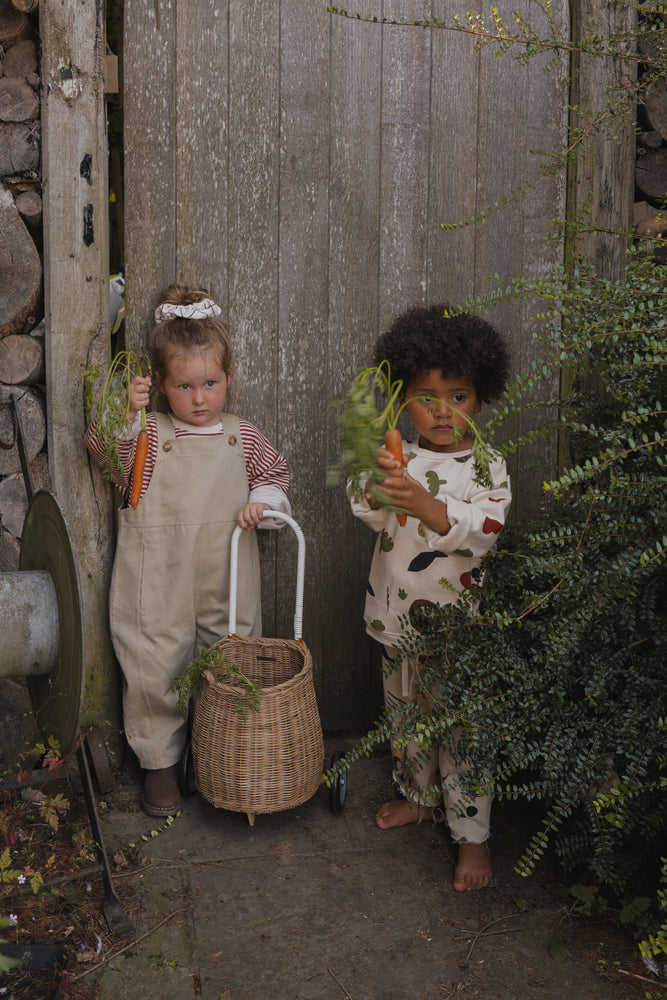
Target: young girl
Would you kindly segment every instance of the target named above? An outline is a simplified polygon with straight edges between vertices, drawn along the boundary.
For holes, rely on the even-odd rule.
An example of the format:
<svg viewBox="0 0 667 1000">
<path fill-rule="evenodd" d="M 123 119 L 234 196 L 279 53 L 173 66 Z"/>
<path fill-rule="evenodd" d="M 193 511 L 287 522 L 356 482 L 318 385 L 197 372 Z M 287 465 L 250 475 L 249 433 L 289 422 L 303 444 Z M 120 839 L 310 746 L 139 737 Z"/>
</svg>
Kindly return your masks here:
<svg viewBox="0 0 667 1000">
<path fill-rule="evenodd" d="M 351 499 L 353 513 L 378 533 L 370 573 L 364 616 L 368 633 L 382 644 L 385 703 L 391 717 L 400 719 L 400 706 L 412 702 L 432 709 L 432 701 L 419 692 L 416 682 L 419 662 L 396 649 L 411 611 L 428 605 L 455 603 L 480 575 L 481 558 L 494 547 L 511 501 L 510 486 L 504 460 L 493 452 L 490 456 L 491 487 L 475 483 L 469 424 L 484 403 L 502 394 L 508 376 L 509 356 L 503 340 L 494 328 L 472 313 L 445 318 L 446 304 L 411 308 L 376 342 L 375 363 L 389 361 L 392 380 L 402 380 L 406 409 L 417 435 L 413 442 L 403 441 L 403 460 L 399 463 L 384 447 L 378 450 L 378 464 L 386 477 L 378 488 L 391 504 L 408 513 L 406 524 L 400 525 L 395 513 L 380 505 L 372 489 L 360 500 Z M 483 795 L 472 801 L 462 795 L 453 758 L 443 747 L 425 764 L 415 745 L 394 741 L 394 777 L 404 798 L 383 803 L 376 816 L 376 824 L 384 830 L 432 817 L 442 798 L 432 788 L 441 788 L 445 815 L 458 850 L 453 887 L 459 891 L 488 885 L 492 872 L 488 847 L 491 797 Z"/>
<path fill-rule="evenodd" d="M 126 737 L 145 772 L 141 806 L 150 816 L 170 816 L 183 806 L 178 783 L 178 764 L 184 744 L 185 725 L 171 685 L 192 659 L 226 633 L 228 621 L 229 556 L 231 534 L 238 523 L 246 532 L 239 541 L 238 602 L 238 635 L 260 635 L 260 581 L 255 527 L 279 527 L 261 518 L 268 508 L 291 513 L 287 495 L 289 476 L 284 458 L 251 423 L 223 412 L 233 371 L 229 332 L 219 318 L 221 311 L 204 290 L 171 285 L 161 294 L 149 340 L 154 386 L 150 377 L 134 377 L 130 384 L 128 418 L 134 423 L 126 439 L 117 441 L 123 472 L 114 481 L 125 499 L 118 513 L 118 533 L 110 596 L 110 626 L 113 643 L 123 674 L 123 711 Z M 153 412 L 146 414 L 149 445 L 140 498 L 135 510 L 128 505 L 141 408 L 148 406 L 152 387 L 154 398 Z M 103 439 L 94 420 L 86 432 L 86 445 L 99 465 L 105 464 Z"/>
</svg>

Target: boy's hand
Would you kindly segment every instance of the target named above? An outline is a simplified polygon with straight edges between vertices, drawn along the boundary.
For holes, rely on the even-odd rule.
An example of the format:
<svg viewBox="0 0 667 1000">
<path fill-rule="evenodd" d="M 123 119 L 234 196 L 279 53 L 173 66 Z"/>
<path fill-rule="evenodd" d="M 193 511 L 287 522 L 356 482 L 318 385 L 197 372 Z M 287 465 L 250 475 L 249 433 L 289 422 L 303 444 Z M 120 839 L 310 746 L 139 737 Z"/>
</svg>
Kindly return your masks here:
<svg viewBox="0 0 667 1000">
<path fill-rule="evenodd" d="M 387 478 L 385 482 L 394 480 L 398 481 L 402 480 L 405 474 L 405 467 L 409 460 L 409 456 L 404 453 L 402 463 L 399 463 L 386 448 L 380 447 L 377 453 L 377 465 Z M 372 509 L 378 509 L 381 505 L 378 501 L 373 491 L 369 490 L 365 494 L 366 499 Z M 384 494 L 388 495 L 388 490 L 382 485 L 381 489 Z"/>
<path fill-rule="evenodd" d="M 133 422 L 138 412 L 149 404 L 150 389 L 152 382 L 150 377 L 135 376 L 130 380 L 128 410 L 127 415 L 130 422 Z"/>
<path fill-rule="evenodd" d="M 431 495 L 428 490 L 410 475 L 405 468 L 409 461 L 409 456 L 404 453 L 402 466 L 384 449 L 379 449 L 378 454 L 378 465 L 385 473 L 385 478 L 379 486 L 392 505 L 399 507 L 409 515 L 421 521 L 428 527 L 440 534 L 447 534 L 451 527 L 447 517 L 447 505 Z M 378 506 L 377 499 L 374 504 Z"/>
<path fill-rule="evenodd" d="M 246 504 L 239 512 L 237 519 L 238 525 L 245 531 L 252 531 L 263 519 L 263 511 L 271 509 L 268 504 L 255 502 Z"/>
</svg>

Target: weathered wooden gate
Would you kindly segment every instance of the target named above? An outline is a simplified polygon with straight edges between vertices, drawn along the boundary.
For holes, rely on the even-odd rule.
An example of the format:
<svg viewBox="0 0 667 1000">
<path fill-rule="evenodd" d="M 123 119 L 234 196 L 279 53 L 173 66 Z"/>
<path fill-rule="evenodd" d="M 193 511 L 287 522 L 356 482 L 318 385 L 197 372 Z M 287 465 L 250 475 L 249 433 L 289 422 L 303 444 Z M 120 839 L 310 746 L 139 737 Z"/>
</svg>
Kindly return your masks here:
<svg viewBox="0 0 667 1000">
<path fill-rule="evenodd" d="M 126 0 L 124 32 L 126 313 L 129 342 L 143 345 L 159 290 L 174 279 L 209 285 L 230 324 L 240 378 L 232 407 L 262 428 L 285 452 L 291 468 L 293 509 L 308 542 L 304 633 L 315 660 L 321 716 L 329 729 L 365 724 L 376 710 L 377 679 L 361 618 L 372 537 L 349 513 L 342 488 L 326 489 L 327 466 L 337 458 L 338 427 L 330 402 L 370 358 L 373 341 L 397 313 L 415 302 L 462 301 L 491 287 L 486 276 L 538 273 L 561 263 L 562 244 L 544 239 L 565 210 L 565 178 L 537 180 L 563 143 L 567 119 L 566 65 L 544 73 L 545 58 L 522 65 L 510 57 L 497 58 L 493 46 L 478 48 L 471 33 L 366 22 L 330 14 L 320 0 L 214 0 Z M 292 609 L 291 543 L 285 534 L 263 544 L 265 633 L 290 634 Z M 491 318 L 510 337 L 516 368 L 530 363 L 534 349 L 521 302 L 497 310 Z M 516 509 L 533 505 L 554 452 L 542 450 L 515 481 Z M 408 16 L 453 18 L 479 6 L 467 0 L 417 1 Z M 440 226 L 476 215 L 521 188 L 522 194 L 478 224 L 450 230 Z M 386 19 L 407 14 L 405 4 L 388 0 L 376 5 Z M 544 20 L 534 0 L 514 0 L 541 29 Z M 554 0 L 552 14 L 567 33 L 568 0 Z"/>
</svg>

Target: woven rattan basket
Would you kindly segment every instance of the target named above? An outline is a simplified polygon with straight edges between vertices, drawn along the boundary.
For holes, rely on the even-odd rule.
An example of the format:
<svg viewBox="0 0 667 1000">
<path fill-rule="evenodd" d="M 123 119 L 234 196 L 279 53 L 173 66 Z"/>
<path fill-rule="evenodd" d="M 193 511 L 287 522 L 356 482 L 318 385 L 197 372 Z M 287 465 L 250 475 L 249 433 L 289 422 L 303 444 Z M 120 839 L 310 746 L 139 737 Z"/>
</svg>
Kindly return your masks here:
<svg viewBox="0 0 667 1000">
<path fill-rule="evenodd" d="M 221 679 L 224 671 L 208 670 L 203 673 L 193 724 L 192 747 L 196 788 L 215 807 L 246 813 L 252 825 L 256 814 L 269 813 L 296 807 L 314 795 L 322 779 L 324 752 L 323 738 L 314 689 L 311 654 L 301 638 L 304 555 L 303 535 L 295 521 L 283 514 L 281 518 L 291 525 L 299 541 L 299 555 L 294 639 L 240 637 L 233 634 L 236 623 L 236 577 L 239 528 L 233 535 L 230 571 L 230 635 L 213 645 L 261 688 L 258 710 L 239 711 L 239 689 Z M 277 517 L 279 512 L 267 512 L 266 516 Z"/>
</svg>

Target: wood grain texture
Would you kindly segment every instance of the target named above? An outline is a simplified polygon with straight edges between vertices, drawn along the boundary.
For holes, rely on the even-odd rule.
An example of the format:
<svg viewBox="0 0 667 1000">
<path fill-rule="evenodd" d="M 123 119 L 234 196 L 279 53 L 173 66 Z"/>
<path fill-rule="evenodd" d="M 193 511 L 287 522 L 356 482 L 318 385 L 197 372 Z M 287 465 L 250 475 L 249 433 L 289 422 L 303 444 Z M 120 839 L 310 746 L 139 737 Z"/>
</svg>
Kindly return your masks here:
<svg viewBox="0 0 667 1000">
<path fill-rule="evenodd" d="M 27 384 L 44 383 L 44 349 L 40 339 L 26 334 L 8 336 L 0 341 L 0 382 L 7 384 Z"/>
<path fill-rule="evenodd" d="M 478 189 L 474 172 L 480 146 L 478 108 L 482 96 L 479 89 L 479 54 L 470 35 L 445 29 L 432 30 L 432 56 L 430 72 L 430 129 L 432 139 L 429 150 L 429 203 L 427 265 L 427 297 L 429 302 L 463 303 L 475 294 L 475 252 L 477 228 L 475 224 L 454 228 L 444 228 L 456 222 L 473 218 L 478 208 Z M 463 17 L 467 10 L 476 9 L 466 0 L 441 0 L 433 4 L 433 15 L 450 24 L 455 16 Z"/>
<path fill-rule="evenodd" d="M 568 69 L 566 61 L 545 74 L 547 56 L 537 56 L 524 65 L 508 55 L 497 59 L 494 44 L 480 50 L 479 104 L 478 117 L 479 150 L 477 159 L 478 213 L 502 205 L 476 226 L 475 263 L 475 295 L 480 295 L 499 285 L 504 288 L 515 277 L 543 274 L 563 264 L 563 242 L 546 238 L 565 214 L 566 182 L 565 163 L 556 178 L 544 178 L 545 166 L 551 165 L 548 152 L 561 149 L 566 137 L 567 110 L 563 101 L 554 101 L 555 94 L 564 94 L 564 76 Z M 509 461 L 513 492 L 512 519 L 539 508 L 546 471 L 555 468 L 556 442 L 554 435 L 548 440 L 521 449 L 520 465 L 514 457 Z M 491 311 L 486 317 L 504 333 L 510 345 L 514 371 L 525 370 L 546 350 L 532 339 L 535 333 L 545 333 L 530 321 L 536 304 L 522 300 L 512 300 Z M 528 409 L 506 424 L 503 440 L 518 438 L 544 420 L 553 420 L 554 414 Z M 546 19 L 532 0 L 519 0 L 514 9 L 531 19 L 537 31 L 547 30 Z M 558 0 L 552 6 L 552 16 L 566 37 L 569 14 L 567 0 Z M 555 372 L 551 380 L 537 391 L 542 399 L 558 395 L 558 376 Z M 489 277 L 498 274 L 499 282 Z"/>
<path fill-rule="evenodd" d="M 379 247 L 380 328 L 388 326 L 396 315 L 411 305 L 426 302 L 429 176 L 430 118 L 429 98 L 432 33 L 420 29 L 388 25 L 383 28 L 381 75 L 381 131 Z M 383 16 L 395 19 L 405 14 L 404 5 L 398 0 L 386 0 L 383 6 Z M 420 0 L 411 10 L 411 19 L 430 15 L 430 2 Z"/>
<path fill-rule="evenodd" d="M 124 169 L 126 284 L 126 337 L 128 346 L 145 351 L 146 337 L 153 324 L 153 314 L 159 292 L 176 279 L 176 154 L 178 139 L 176 132 L 176 28 L 175 5 L 164 0 L 138 0 L 124 7 L 124 142 L 125 146 Z"/>
<path fill-rule="evenodd" d="M 227 170 L 230 184 L 227 223 L 228 266 L 226 276 L 229 326 L 233 341 L 236 370 L 229 408 L 256 424 L 279 449 L 284 445 L 283 430 L 278 423 L 278 399 L 280 390 L 278 368 L 280 130 L 280 4 L 248 4 L 234 0 L 228 5 L 230 61 L 229 91 L 227 96 L 229 143 Z M 264 635 L 280 635 L 277 619 L 276 547 L 278 540 L 273 532 L 260 534 L 261 550 Z M 289 577 L 294 571 L 284 567 Z"/>
<path fill-rule="evenodd" d="M 583 128 L 586 137 L 580 144 L 572 167 L 570 189 L 571 214 L 582 212 L 591 220 L 590 231 L 579 238 L 577 250 L 604 274 L 616 278 L 625 263 L 623 253 L 631 241 L 634 186 L 635 135 L 636 105 L 624 95 L 636 77 L 636 64 L 581 53 L 574 56 L 572 105 L 580 111 L 573 113 L 572 127 Z M 580 0 L 573 7 L 573 37 L 575 41 L 586 35 L 591 23 L 597 25 L 603 37 L 613 36 L 617 32 L 629 31 L 636 25 L 637 11 L 632 5 L 609 4 L 602 0 Z M 629 233 L 625 245 L 614 234 L 614 230 Z M 599 115 L 598 124 L 592 128 L 592 118 Z"/>
<path fill-rule="evenodd" d="M 43 91 L 42 111 L 43 135 L 45 303 L 45 334 L 48 419 L 48 455 L 53 491 L 63 510 L 77 555 L 82 589 L 86 670 L 81 726 L 108 721 L 117 735 L 120 721 L 118 674 L 106 627 L 108 591 L 113 550 L 113 512 L 111 490 L 89 463 L 84 443 L 83 373 L 88 364 L 109 359 L 107 227 L 108 188 L 103 81 L 104 39 L 103 9 L 92 0 L 84 0 L 74 5 L 44 4 L 40 13 Z"/>
<path fill-rule="evenodd" d="M 0 339 L 13 334 L 21 333 L 35 323 L 42 298 L 42 265 L 34 242 L 21 218 L 9 188 L 0 182 L 0 273 L 2 280 L 0 287 Z"/>
<path fill-rule="evenodd" d="M 380 237 L 378 227 L 381 193 L 381 78 L 376 68 L 381 62 L 382 34 L 375 25 L 334 18 L 331 23 L 331 97 L 328 285 L 329 299 L 327 374 L 328 400 L 346 391 L 356 372 L 372 362 L 373 346 L 379 331 L 380 293 L 378 281 Z M 325 668 L 321 710 L 326 726 L 362 726 L 380 702 L 379 679 L 372 640 L 366 635 L 362 613 L 374 537 L 368 529 L 352 516 L 345 492 L 345 482 L 321 491 L 326 527 L 322 532 L 328 544 L 323 566 L 324 598 L 320 621 Z M 340 460 L 339 410 L 327 406 L 324 417 L 327 428 L 327 465 L 333 467 Z"/>
<path fill-rule="evenodd" d="M 329 353 L 327 269 L 320 265 L 328 259 L 329 163 L 329 19 L 322 7 L 310 3 L 306 19 L 302 0 L 288 0 L 281 4 L 281 38 L 288 40 L 282 47 L 280 65 L 280 197 L 278 335 L 277 351 L 278 409 L 281 444 L 290 462 L 294 513 L 308 540 L 308 582 L 304 602 L 304 638 L 312 653 L 316 685 L 320 691 L 325 651 L 320 621 L 325 610 L 323 584 L 326 576 L 329 535 L 322 505 L 326 458 L 327 358 Z M 278 626 L 282 633 L 293 610 L 282 601 L 278 609 Z M 278 575 L 281 580 L 287 567 L 279 559 Z"/>
<path fill-rule="evenodd" d="M 180 276 L 210 284 L 230 323 L 236 366 L 229 407 L 257 424 L 286 454 L 292 473 L 291 503 L 308 541 L 304 635 L 313 655 L 322 716 L 326 727 L 364 725 L 378 708 L 378 676 L 361 617 L 373 536 L 351 517 L 343 488 L 326 488 L 326 469 L 339 458 L 338 427 L 330 402 L 372 358 L 374 340 L 398 312 L 415 302 L 462 301 L 492 287 L 486 275 L 498 272 L 504 279 L 541 270 L 559 261 L 563 245 L 543 243 L 554 218 L 564 214 L 564 180 L 552 181 L 481 222 L 449 230 L 440 224 L 470 218 L 540 171 L 541 159 L 528 151 L 531 146 L 553 152 L 563 141 L 568 102 L 558 73 L 544 74 L 539 63 L 523 67 L 510 57 L 497 59 L 491 47 L 480 51 L 463 32 L 374 24 L 329 15 L 316 0 L 287 0 L 263 5 L 224 0 L 205 8 L 201 1 L 162 8 L 157 30 L 152 2 L 126 5 L 126 102 L 131 125 L 126 150 L 127 195 L 133 204 L 128 221 L 128 296 L 135 330 L 148 317 L 160 286 Z M 262 539 L 265 634 L 289 635 L 293 608 L 292 542 L 286 531 Z M 509 336 L 517 364 L 529 361 L 534 350 L 526 308 L 514 305 L 489 317 Z M 481 0 L 420 0 L 409 17 L 483 12 Z M 552 450 L 537 449 L 534 483 L 553 462 Z M 406 14 L 399 0 L 386 0 L 381 12 L 388 17 Z M 555 18 L 567 25 L 567 0 L 554 0 Z M 534 484 L 516 488 L 527 503 Z M 533 16 L 535 0 L 516 0 Z M 167 29 L 177 32 L 173 51 L 165 35 Z"/>
<path fill-rule="evenodd" d="M 176 5 L 175 59 L 176 75 L 175 139 L 176 165 L 176 273 L 180 282 L 208 287 L 227 316 L 228 226 L 228 156 L 229 32 L 223 4 L 204 3 L 200 1 Z"/>
<path fill-rule="evenodd" d="M 33 461 L 43 448 L 46 442 L 46 407 L 43 394 L 39 391 L 20 384 L 14 385 L 0 384 L 0 436 L 3 446 L 0 450 L 0 476 L 21 472 L 22 467 L 17 441 L 16 428 L 14 422 L 14 400 L 18 411 L 23 434 L 23 444 L 29 462 Z"/>
</svg>

